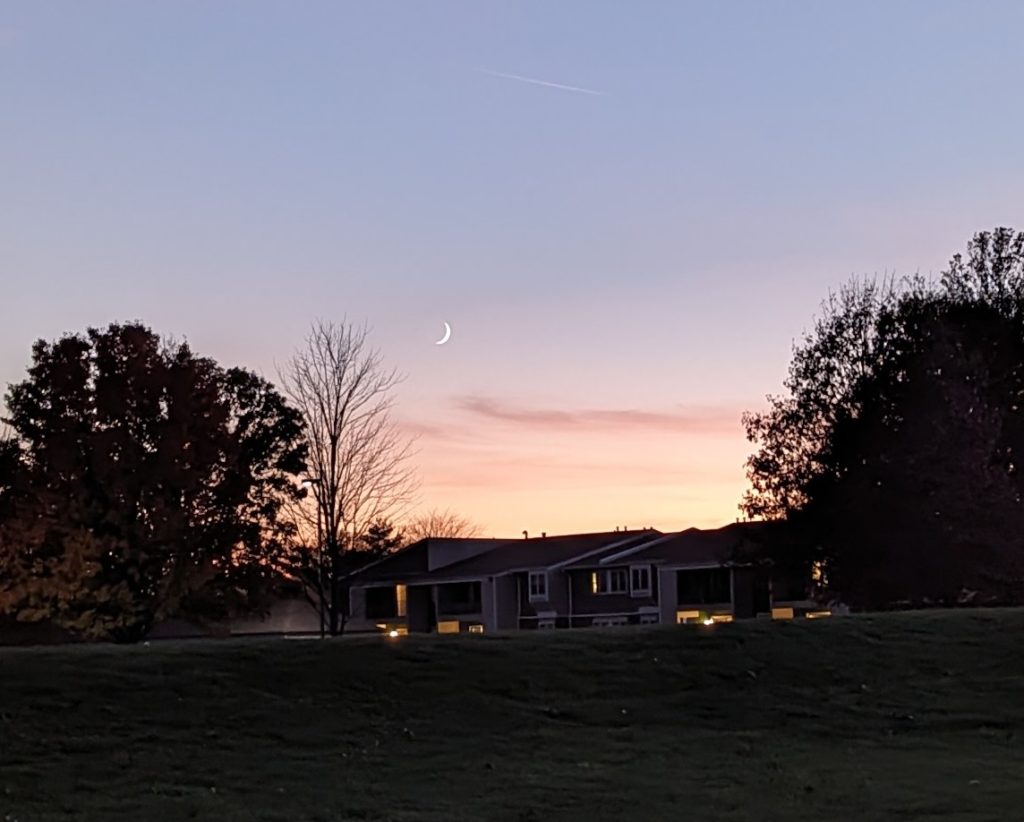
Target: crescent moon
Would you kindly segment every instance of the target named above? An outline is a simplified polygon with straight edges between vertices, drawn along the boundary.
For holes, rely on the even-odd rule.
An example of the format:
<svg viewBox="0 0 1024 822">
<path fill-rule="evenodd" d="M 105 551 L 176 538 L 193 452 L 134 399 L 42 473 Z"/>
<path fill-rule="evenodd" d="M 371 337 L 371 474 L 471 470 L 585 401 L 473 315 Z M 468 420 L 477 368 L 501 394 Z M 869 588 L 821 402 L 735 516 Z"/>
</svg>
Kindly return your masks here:
<svg viewBox="0 0 1024 822">
<path fill-rule="evenodd" d="M 444 335 L 440 340 L 436 341 L 435 345 L 442 345 L 446 343 L 450 338 L 451 334 L 451 328 L 449 324 L 445 321 L 444 326 L 445 330 Z"/>
</svg>

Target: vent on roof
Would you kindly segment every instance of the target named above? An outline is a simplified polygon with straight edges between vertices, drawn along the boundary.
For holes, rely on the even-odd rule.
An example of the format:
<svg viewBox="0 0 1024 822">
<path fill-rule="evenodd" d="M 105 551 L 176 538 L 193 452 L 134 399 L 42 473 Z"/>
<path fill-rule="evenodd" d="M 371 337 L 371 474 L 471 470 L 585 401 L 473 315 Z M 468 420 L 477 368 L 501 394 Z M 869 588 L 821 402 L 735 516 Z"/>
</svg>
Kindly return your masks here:
<svg viewBox="0 0 1024 822">
<path fill-rule="evenodd" d="M 528 531 L 525 530 L 522 532 L 524 539 L 528 539 Z"/>
<path fill-rule="evenodd" d="M 542 532 L 541 535 L 542 538 L 546 538 L 546 532 Z"/>
</svg>

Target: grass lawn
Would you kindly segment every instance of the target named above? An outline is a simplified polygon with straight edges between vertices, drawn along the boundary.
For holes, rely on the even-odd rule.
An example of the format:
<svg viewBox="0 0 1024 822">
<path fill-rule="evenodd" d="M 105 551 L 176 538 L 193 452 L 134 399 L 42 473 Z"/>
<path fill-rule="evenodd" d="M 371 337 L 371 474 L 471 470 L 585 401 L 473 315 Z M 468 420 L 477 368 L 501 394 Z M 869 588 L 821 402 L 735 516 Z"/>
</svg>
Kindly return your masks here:
<svg viewBox="0 0 1024 822">
<path fill-rule="evenodd" d="M 272 639 L 155 643 L 150 646 L 0 649 L 0 822 L 148 820 L 278 820 L 284 822 L 359 820 L 585 820 L 976 820 L 1024 820 L 1024 610 L 913 613 L 797 622 L 575 631 L 506 636 L 364 638 L 318 641 Z"/>
</svg>

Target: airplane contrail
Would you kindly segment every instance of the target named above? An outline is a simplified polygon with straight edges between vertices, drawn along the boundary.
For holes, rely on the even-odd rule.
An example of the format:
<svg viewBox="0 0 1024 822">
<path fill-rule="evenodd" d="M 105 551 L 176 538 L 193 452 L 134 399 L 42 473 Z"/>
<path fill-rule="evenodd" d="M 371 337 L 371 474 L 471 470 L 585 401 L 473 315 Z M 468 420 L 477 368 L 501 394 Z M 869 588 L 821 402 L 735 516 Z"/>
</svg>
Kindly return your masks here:
<svg viewBox="0 0 1024 822">
<path fill-rule="evenodd" d="M 603 96 L 604 92 L 596 90 L 573 86 L 507 73 L 484 69 L 478 69 L 483 73 L 496 77 L 518 81 L 551 88 L 590 95 Z"/>
</svg>

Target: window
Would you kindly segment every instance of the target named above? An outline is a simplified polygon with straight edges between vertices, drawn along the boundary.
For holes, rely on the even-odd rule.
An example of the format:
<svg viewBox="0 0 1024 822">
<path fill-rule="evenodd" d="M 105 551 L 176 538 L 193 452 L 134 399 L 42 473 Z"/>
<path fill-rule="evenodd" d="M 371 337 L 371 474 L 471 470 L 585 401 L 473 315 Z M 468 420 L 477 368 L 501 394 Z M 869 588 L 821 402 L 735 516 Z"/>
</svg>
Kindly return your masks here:
<svg viewBox="0 0 1024 822">
<path fill-rule="evenodd" d="M 529 602 L 544 601 L 548 600 L 548 583 L 547 572 L 541 571 L 530 571 L 528 577 Z"/>
<path fill-rule="evenodd" d="M 480 613 L 481 609 L 481 584 L 477 582 L 466 582 L 464 583 L 449 583 L 439 585 L 437 591 L 437 613 L 447 615 L 454 615 Z"/>
<path fill-rule="evenodd" d="M 631 595 L 635 597 L 644 596 L 649 596 L 651 593 L 651 579 L 650 566 L 645 565 L 641 566 L 631 566 L 630 571 Z"/>
<path fill-rule="evenodd" d="M 556 626 L 554 619 L 542 619 L 538 621 L 537 626 L 538 629 L 554 629 Z"/>
<path fill-rule="evenodd" d="M 709 568 L 705 569 L 683 570 L 678 572 L 677 580 L 678 604 L 709 604 L 728 603 L 732 602 L 731 589 L 731 577 L 729 568 Z"/>
<path fill-rule="evenodd" d="M 395 587 L 396 601 L 396 616 L 400 617 L 404 617 L 408 614 L 406 608 L 407 592 L 406 585 L 400 584 Z"/>
<path fill-rule="evenodd" d="M 399 616 L 396 589 L 392 587 L 372 587 L 365 590 L 365 611 L 367 619 L 385 619 Z"/>
<path fill-rule="evenodd" d="M 626 569 L 617 568 L 599 572 L 593 572 L 591 576 L 591 589 L 594 594 L 609 594 L 624 593 L 628 591 L 629 577 Z"/>
<path fill-rule="evenodd" d="M 639 619 L 640 625 L 651 625 L 659 623 L 659 618 L 657 614 L 641 614 Z"/>
<path fill-rule="evenodd" d="M 468 632 L 474 634 L 480 634 L 484 633 L 484 624 L 470 624 L 468 627 Z"/>
</svg>

